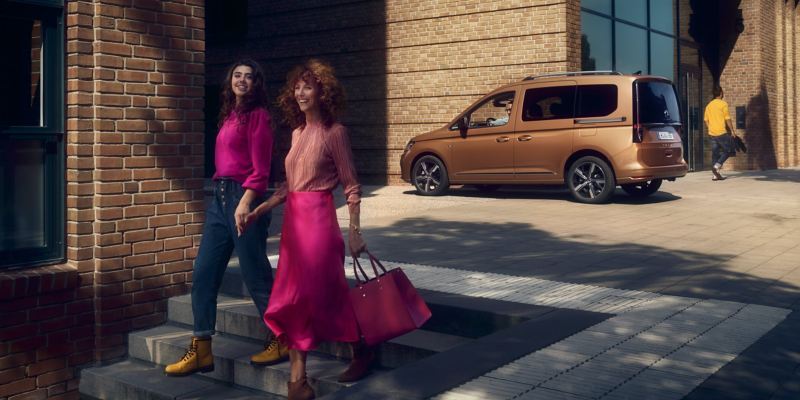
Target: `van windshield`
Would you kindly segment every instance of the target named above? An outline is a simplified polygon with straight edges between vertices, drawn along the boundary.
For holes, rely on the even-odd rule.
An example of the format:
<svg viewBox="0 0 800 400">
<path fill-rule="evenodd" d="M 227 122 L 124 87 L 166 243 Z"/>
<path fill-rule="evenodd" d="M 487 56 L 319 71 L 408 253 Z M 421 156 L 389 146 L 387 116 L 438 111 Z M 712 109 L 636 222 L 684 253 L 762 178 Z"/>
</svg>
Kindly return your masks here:
<svg viewBox="0 0 800 400">
<path fill-rule="evenodd" d="M 638 98 L 639 123 L 646 124 L 677 124 L 681 123 L 680 110 L 674 89 L 670 83 L 661 81 L 636 81 Z"/>
</svg>

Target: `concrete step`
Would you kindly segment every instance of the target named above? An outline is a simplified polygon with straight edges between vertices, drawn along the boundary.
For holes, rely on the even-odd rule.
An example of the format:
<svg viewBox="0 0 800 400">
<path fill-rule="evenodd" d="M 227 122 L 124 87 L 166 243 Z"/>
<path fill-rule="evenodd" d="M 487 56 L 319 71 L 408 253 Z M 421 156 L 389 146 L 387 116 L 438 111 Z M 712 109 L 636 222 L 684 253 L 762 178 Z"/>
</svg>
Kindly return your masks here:
<svg viewBox="0 0 800 400">
<path fill-rule="evenodd" d="M 238 387 L 227 385 L 197 376 L 190 376 L 179 378 L 166 377 L 163 373 L 163 367 L 142 363 L 135 360 L 129 360 L 106 366 L 82 369 L 79 389 L 82 399 L 116 400 L 121 399 L 156 400 L 285 400 L 285 397 L 250 390 Z"/>
<path fill-rule="evenodd" d="M 379 365 L 388 368 L 395 368 L 410 362 L 416 361 L 437 353 L 442 352 L 471 341 L 471 339 L 437 332 L 422 330 L 418 330 L 381 344 L 377 350 Z M 254 305 L 250 299 L 219 296 L 217 310 L 217 331 L 228 335 L 232 335 L 250 339 L 262 343 L 266 334 L 264 324 Z M 171 298 L 168 304 L 169 321 L 191 328 L 193 321 L 190 294 Z M 342 343 L 323 343 L 316 351 L 340 358 L 350 359 L 349 345 Z"/>
<path fill-rule="evenodd" d="M 289 361 L 270 366 L 252 366 L 248 358 L 253 354 L 263 350 L 263 344 L 241 338 L 218 334 L 213 338 L 214 371 L 198 375 L 226 384 L 235 385 L 264 392 L 286 396 L 286 383 L 289 379 Z M 191 340 L 191 330 L 175 325 L 168 324 L 154 328 L 129 334 L 129 357 L 162 366 L 175 362 L 183 356 Z M 319 397 L 328 394 L 347 386 L 336 381 L 337 376 L 347 368 L 347 362 L 330 356 L 316 353 L 308 353 L 307 368 L 310 385 L 314 388 Z"/>
</svg>

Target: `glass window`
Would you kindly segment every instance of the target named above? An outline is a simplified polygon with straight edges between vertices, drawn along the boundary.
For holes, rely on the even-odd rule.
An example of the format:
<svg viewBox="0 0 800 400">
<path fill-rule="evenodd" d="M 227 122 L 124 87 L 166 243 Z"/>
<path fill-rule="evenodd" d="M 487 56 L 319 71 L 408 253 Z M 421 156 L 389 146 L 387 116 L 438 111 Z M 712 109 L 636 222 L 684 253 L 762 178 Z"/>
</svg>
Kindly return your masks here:
<svg viewBox="0 0 800 400">
<path fill-rule="evenodd" d="M 4 54 L 4 73 L 0 75 L 0 86 L 4 92 L 0 99 L 0 120 L 6 126 L 42 126 L 41 97 L 41 88 L 42 24 L 40 20 L 29 18 L 19 18 L 3 15 L 0 19 L 0 35 L 4 38 L 0 43 L 0 54 Z"/>
<path fill-rule="evenodd" d="M 675 4 L 674 0 L 650 0 L 650 28 L 666 33 L 673 34 L 675 22 L 674 18 Z"/>
<path fill-rule="evenodd" d="M 0 146 L 0 156 L 2 160 L 0 167 L 0 188 L 24 188 L 24 190 L 4 190 L 0 203 L 2 211 L 0 218 L 0 224 L 3 228 L 0 232 L 0 252 L 15 249 L 35 248 L 45 246 L 45 211 L 44 207 L 45 189 L 44 183 L 45 169 L 45 148 L 42 140 L 16 140 L 12 146 L 9 141 L 4 140 Z"/>
<path fill-rule="evenodd" d="M 616 52 L 616 70 L 625 73 L 633 73 L 638 72 L 643 73 L 647 73 L 647 31 L 624 23 L 616 22 L 615 42 Z"/>
<path fill-rule="evenodd" d="M 681 119 L 679 106 L 674 88 L 669 83 L 661 81 L 637 81 L 638 109 L 640 113 L 638 122 L 643 123 L 680 123 Z"/>
<path fill-rule="evenodd" d="M 597 70 L 612 70 L 612 27 L 610 19 L 594 15 L 586 12 L 582 12 L 581 61 L 582 64 L 581 69 L 586 71 Z"/>
<path fill-rule="evenodd" d="M 615 4 L 614 8 L 615 12 L 615 17 L 621 19 L 635 23 L 643 26 L 647 26 L 647 0 L 615 0 Z"/>
<path fill-rule="evenodd" d="M 0 19 L 0 50 L 4 56 L 3 73 L 0 77 L 0 149 L 0 268 L 37 265 L 62 261 L 64 256 L 65 184 L 64 163 L 64 50 L 63 1 L 38 0 L 25 2 L 4 2 Z"/>
<path fill-rule="evenodd" d="M 674 80 L 675 41 L 672 37 L 652 32 L 651 35 L 650 51 L 651 57 L 650 63 L 651 67 L 651 74 L 665 77 Z"/>
<path fill-rule="evenodd" d="M 612 13 L 611 0 L 581 0 L 581 7 L 609 15 Z"/>
<path fill-rule="evenodd" d="M 531 121 L 573 118 L 574 110 L 575 86 L 560 86 L 558 87 L 551 87 L 531 89 L 526 90 L 524 99 L 522 121 Z"/>
<path fill-rule="evenodd" d="M 599 117 L 609 115 L 617 109 L 618 103 L 618 91 L 616 85 L 583 85 L 578 87 L 578 100 L 576 114 L 576 118 Z"/>
<path fill-rule="evenodd" d="M 469 120 L 469 128 L 481 128 L 508 125 L 514 98 L 514 92 L 507 92 L 491 97 L 482 103 L 470 113 Z"/>
</svg>

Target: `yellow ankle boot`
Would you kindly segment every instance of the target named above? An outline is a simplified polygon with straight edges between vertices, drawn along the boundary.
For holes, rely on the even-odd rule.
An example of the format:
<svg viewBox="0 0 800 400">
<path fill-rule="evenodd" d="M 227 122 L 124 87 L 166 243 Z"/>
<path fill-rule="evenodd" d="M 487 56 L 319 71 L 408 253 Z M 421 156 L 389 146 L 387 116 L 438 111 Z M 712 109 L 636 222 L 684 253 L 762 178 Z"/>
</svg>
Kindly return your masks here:
<svg viewBox="0 0 800 400">
<path fill-rule="evenodd" d="M 192 341 L 190 347 L 181 359 L 175 363 L 166 366 L 165 370 L 165 374 L 169 376 L 184 376 L 192 374 L 196 372 L 210 372 L 214 370 L 214 363 L 211 345 L 211 337 L 204 338 L 192 337 Z"/>
<path fill-rule="evenodd" d="M 265 347 L 265 350 L 256 354 L 251 357 L 251 364 L 263 366 L 276 364 L 285 360 L 288 359 L 288 348 L 279 342 L 276 338 L 272 338 Z"/>
</svg>

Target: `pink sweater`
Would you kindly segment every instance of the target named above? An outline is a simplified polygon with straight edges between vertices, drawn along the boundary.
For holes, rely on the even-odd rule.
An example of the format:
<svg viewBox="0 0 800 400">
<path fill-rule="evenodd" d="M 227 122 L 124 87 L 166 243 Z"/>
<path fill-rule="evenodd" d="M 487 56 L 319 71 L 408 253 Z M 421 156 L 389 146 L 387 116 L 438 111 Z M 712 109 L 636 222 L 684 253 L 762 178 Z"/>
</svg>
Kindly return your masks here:
<svg viewBox="0 0 800 400">
<path fill-rule="evenodd" d="M 361 187 L 358 182 L 350 143 L 346 128 L 339 123 L 335 123 L 329 129 L 320 124 L 312 124 L 302 128 L 295 129 L 292 134 L 292 144 L 285 161 L 286 179 L 286 184 L 279 188 L 273 196 L 277 197 L 282 203 L 285 199 L 288 191 L 332 191 L 341 183 L 344 189 L 344 193 L 348 204 L 351 208 L 359 206 L 361 198 Z"/>
<path fill-rule="evenodd" d="M 212 179 L 225 177 L 230 178 L 240 183 L 245 189 L 251 189 L 260 194 L 266 191 L 269 179 L 273 140 L 273 133 L 270 125 L 271 117 L 265 109 L 259 108 L 247 113 L 245 122 L 240 120 L 240 116 L 235 112 L 230 114 L 221 127 L 216 139 L 215 156 L 215 163 L 216 171 Z"/>
</svg>

